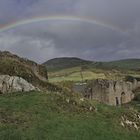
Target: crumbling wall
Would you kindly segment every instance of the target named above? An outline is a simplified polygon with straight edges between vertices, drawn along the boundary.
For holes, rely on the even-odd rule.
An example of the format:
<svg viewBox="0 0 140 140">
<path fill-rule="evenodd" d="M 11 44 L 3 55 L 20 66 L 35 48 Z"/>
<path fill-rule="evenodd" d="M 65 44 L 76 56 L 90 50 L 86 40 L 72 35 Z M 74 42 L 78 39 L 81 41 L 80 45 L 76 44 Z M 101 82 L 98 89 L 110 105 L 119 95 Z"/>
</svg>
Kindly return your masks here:
<svg viewBox="0 0 140 140">
<path fill-rule="evenodd" d="M 113 81 L 111 85 L 110 83 L 109 92 L 109 100 L 108 104 L 113 105 L 119 105 L 129 102 L 134 98 L 134 94 L 132 90 L 132 83 L 123 81 Z"/>
<path fill-rule="evenodd" d="M 86 87 L 84 96 L 90 99 L 98 100 L 99 101 L 103 103 L 105 103 L 111 105 L 119 105 L 127 103 L 131 101 L 134 97 L 134 93 L 133 91 L 139 87 L 140 87 L 140 82 L 135 79 L 133 82 L 123 81 L 116 81 L 101 79 L 97 79 L 97 80 L 90 82 L 87 87 Z"/>
</svg>

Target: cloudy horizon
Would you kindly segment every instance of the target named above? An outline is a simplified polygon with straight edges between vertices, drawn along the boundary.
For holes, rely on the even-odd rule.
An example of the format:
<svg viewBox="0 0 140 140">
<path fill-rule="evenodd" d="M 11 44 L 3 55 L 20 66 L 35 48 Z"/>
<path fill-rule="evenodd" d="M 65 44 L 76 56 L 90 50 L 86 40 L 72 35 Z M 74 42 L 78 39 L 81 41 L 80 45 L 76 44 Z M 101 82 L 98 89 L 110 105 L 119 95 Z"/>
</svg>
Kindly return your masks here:
<svg viewBox="0 0 140 140">
<path fill-rule="evenodd" d="M 140 15 L 139 17 L 140 9 L 140 0 L 119 0 L 115 1 L 109 0 L 46 0 L 0 0 L 0 50 L 4 51 L 5 50 L 14 53 L 23 57 L 26 57 L 39 63 L 45 62 L 47 60 L 58 57 L 77 57 L 82 58 L 87 60 L 100 61 L 107 61 L 130 58 L 140 58 Z M 17 21 L 24 21 L 24 19 L 31 19 L 35 16 L 37 20 L 39 16 L 40 17 L 56 17 L 56 20 L 46 20 L 31 22 L 17 26 L 12 27 L 2 31 L 3 27 L 10 25 L 13 21 L 16 24 Z M 79 16 L 81 20 L 75 20 L 79 18 Z M 87 22 L 92 21 L 94 22 Z"/>
</svg>

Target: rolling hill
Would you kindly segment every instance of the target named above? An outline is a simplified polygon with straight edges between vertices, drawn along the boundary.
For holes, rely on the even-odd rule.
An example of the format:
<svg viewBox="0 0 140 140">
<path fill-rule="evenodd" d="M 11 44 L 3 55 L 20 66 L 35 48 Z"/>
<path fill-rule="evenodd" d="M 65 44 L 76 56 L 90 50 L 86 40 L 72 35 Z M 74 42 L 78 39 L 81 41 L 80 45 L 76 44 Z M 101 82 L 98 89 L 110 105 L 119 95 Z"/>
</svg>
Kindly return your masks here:
<svg viewBox="0 0 140 140">
<path fill-rule="evenodd" d="M 84 66 L 88 68 L 92 68 L 105 69 L 110 69 L 127 70 L 139 70 L 140 68 L 140 59 L 129 59 L 119 60 L 107 62 L 98 62 L 85 60 L 78 58 L 70 57 L 72 58 L 68 57 L 70 58 L 66 57 L 62 57 L 64 58 L 57 58 L 49 60 L 46 62 L 42 64 L 45 65 L 47 67 L 48 71 L 56 71 L 64 69 L 76 67 L 80 66 L 83 67 L 81 66 L 85 67 Z"/>
<path fill-rule="evenodd" d="M 56 58 L 46 61 L 48 62 L 43 63 L 43 65 L 45 65 L 47 67 L 48 71 L 56 71 L 69 68 L 80 66 L 86 65 L 90 65 L 94 62 L 85 60 L 79 58 L 73 57 L 63 57 L 61 58 Z"/>
<path fill-rule="evenodd" d="M 97 63 L 97 67 L 100 68 L 107 69 L 111 69 L 126 70 L 140 70 L 140 59 L 125 59 L 121 60 L 107 62 L 103 62 Z"/>
<path fill-rule="evenodd" d="M 137 76 L 139 77 L 140 75 L 140 71 L 139 73 L 140 67 L 140 59 L 129 59 L 121 60 L 106 62 L 94 62 L 77 58 L 69 58 L 66 57 L 62 58 L 58 58 L 52 59 L 42 64 L 45 65 L 48 70 L 48 72 L 49 80 L 52 82 L 71 81 L 81 81 L 82 77 L 81 78 L 81 73 L 83 76 L 83 80 L 88 80 L 100 78 L 104 79 L 111 79 L 115 80 L 117 79 L 121 79 L 128 75 Z"/>
</svg>

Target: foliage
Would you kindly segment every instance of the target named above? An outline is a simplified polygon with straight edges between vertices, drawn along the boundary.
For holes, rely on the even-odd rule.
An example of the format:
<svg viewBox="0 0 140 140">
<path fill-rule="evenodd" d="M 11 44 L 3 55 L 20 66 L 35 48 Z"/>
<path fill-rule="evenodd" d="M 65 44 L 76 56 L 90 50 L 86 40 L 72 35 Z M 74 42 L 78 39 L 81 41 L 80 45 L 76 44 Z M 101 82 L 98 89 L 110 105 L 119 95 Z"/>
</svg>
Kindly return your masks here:
<svg viewBox="0 0 140 140">
<path fill-rule="evenodd" d="M 135 130 L 131 130 L 124 128 L 120 125 L 120 119 L 123 114 L 128 114 L 126 113 L 131 111 L 128 108 L 112 107 L 102 104 L 97 103 L 99 102 L 92 102 L 84 99 L 84 102 L 79 95 L 70 93 L 61 94 L 50 92 L 52 93 L 41 93 L 33 92 L 29 93 L 19 94 L 19 93 L 11 95 L 12 94 L 0 96 L 0 139 L 3 140 L 47 140 L 89 140 L 93 139 L 98 140 L 106 140 L 104 139 L 113 140 L 111 139 L 118 140 L 139 140 L 140 132 Z M 89 110 L 89 107 L 93 107 L 93 110 Z"/>
</svg>

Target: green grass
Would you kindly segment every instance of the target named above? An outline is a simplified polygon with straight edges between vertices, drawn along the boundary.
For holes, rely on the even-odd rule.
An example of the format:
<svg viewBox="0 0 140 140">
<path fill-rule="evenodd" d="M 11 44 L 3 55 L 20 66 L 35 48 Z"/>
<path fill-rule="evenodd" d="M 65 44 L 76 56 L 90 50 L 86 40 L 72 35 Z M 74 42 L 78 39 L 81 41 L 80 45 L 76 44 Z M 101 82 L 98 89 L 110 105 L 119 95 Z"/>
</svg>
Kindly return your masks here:
<svg viewBox="0 0 140 140">
<path fill-rule="evenodd" d="M 104 79 L 115 80 L 119 80 L 123 79 L 127 76 L 130 75 L 128 76 L 140 77 L 140 73 L 139 71 L 129 70 L 120 70 L 122 71 L 113 69 L 112 70 L 102 69 L 92 68 L 88 68 L 83 70 L 82 71 L 83 79 L 84 81 L 89 80 L 97 79 L 99 78 Z M 82 80 L 81 75 L 81 67 L 71 67 L 73 68 L 69 68 L 61 70 L 54 72 L 48 72 L 49 81 L 54 83 L 56 82 L 71 81 L 78 82 Z"/>
<path fill-rule="evenodd" d="M 101 62 L 89 61 L 77 58 L 69 57 L 70 58 L 64 57 L 65 58 L 61 57 L 63 58 L 58 58 L 52 59 L 48 61 L 45 63 L 43 64 L 47 67 L 48 71 L 52 72 L 53 70 L 53 72 L 69 68 L 76 67 L 80 67 L 80 66 L 84 68 L 94 68 L 106 70 L 110 70 L 114 69 L 121 70 L 139 70 L 140 68 L 140 59 L 129 59 L 119 60 L 107 62 Z"/>
<path fill-rule="evenodd" d="M 122 79 L 126 76 L 129 75 L 136 76 L 140 75 L 139 73 L 132 72 L 128 72 L 128 71 L 124 73 L 120 71 L 107 70 L 95 69 L 86 69 L 88 70 L 84 70 L 82 71 L 83 79 L 84 81 L 89 80 L 97 79 L 99 78 L 104 79 L 108 79 L 117 80 Z M 73 67 L 73 68 L 61 70 L 56 72 L 48 72 L 49 81 L 52 82 L 57 82 L 68 81 L 72 81 L 77 82 L 82 80 L 81 74 L 81 70 L 80 67 Z"/>
<path fill-rule="evenodd" d="M 140 59 L 126 59 L 124 60 L 113 61 L 111 62 L 103 63 L 103 65 L 107 65 L 104 67 L 106 67 L 112 68 L 110 67 L 114 68 L 113 67 L 118 69 L 127 70 L 135 70 L 140 69 Z"/>
<path fill-rule="evenodd" d="M 55 82 L 68 81 L 76 81 L 74 82 L 79 81 L 83 80 L 82 79 L 81 78 L 80 72 L 75 72 L 75 73 L 65 76 L 66 75 L 62 76 L 52 77 L 48 80 L 51 82 Z M 97 74 L 90 71 L 85 71 L 82 73 L 84 78 L 83 79 L 84 80 L 90 80 L 100 78 L 104 79 L 105 78 L 104 74 Z"/>
<path fill-rule="evenodd" d="M 4 75 L 17 76 L 21 77 L 30 83 L 31 83 L 35 86 L 39 86 L 42 84 L 40 83 L 45 84 L 47 85 L 48 84 L 40 79 L 43 77 L 45 77 L 42 79 L 47 79 L 47 71 L 45 67 L 34 62 L 27 59 L 21 58 L 15 55 L 8 52 L 0 52 L 0 74 Z"/>
<path fill-rule="evenodd" d="M 61 95 L 54 93 L 48 93 L 42 94 L 44 93 L 31 92 L 33 93 L 21 94 L 17 94 L 0 96 L 0 140 L 107 140 L 139 140 L 140 132 L 134 130 L 130 130 L 126 128 L 122 128 L 119 121 L 121 115 L 129 112 L 128 108 L 112 107 L 94 102 L 89 102 L 87 99 L 83 102 L 80 101 L 80 96 L 76 95 L 63 94 Z M 97 111 L 90 111 L 87 109 L 91 106 L 97 107 Z M 65 101 L 69 99 L 70 102 Z"/>
<path fill-rule="evenodd" d="M 70 81 L 80 81 L 82 80 L 81 77 L 81 68 L 79 67 L 75 67 L 67 69 L 66 69 L 55 72 L 50 72 L 48 73 L 49 81 L 51 82 L 55 82 Z M 82 70 L 83 80 L 90 80 L 93 79 L 102 78 L 102 79 L 106 78 L 104 72 L 102 71 L 97 71 L 99 70 L 93 71 L 92 69 L 88 69 L 83 71 Z"/>
</svg>

